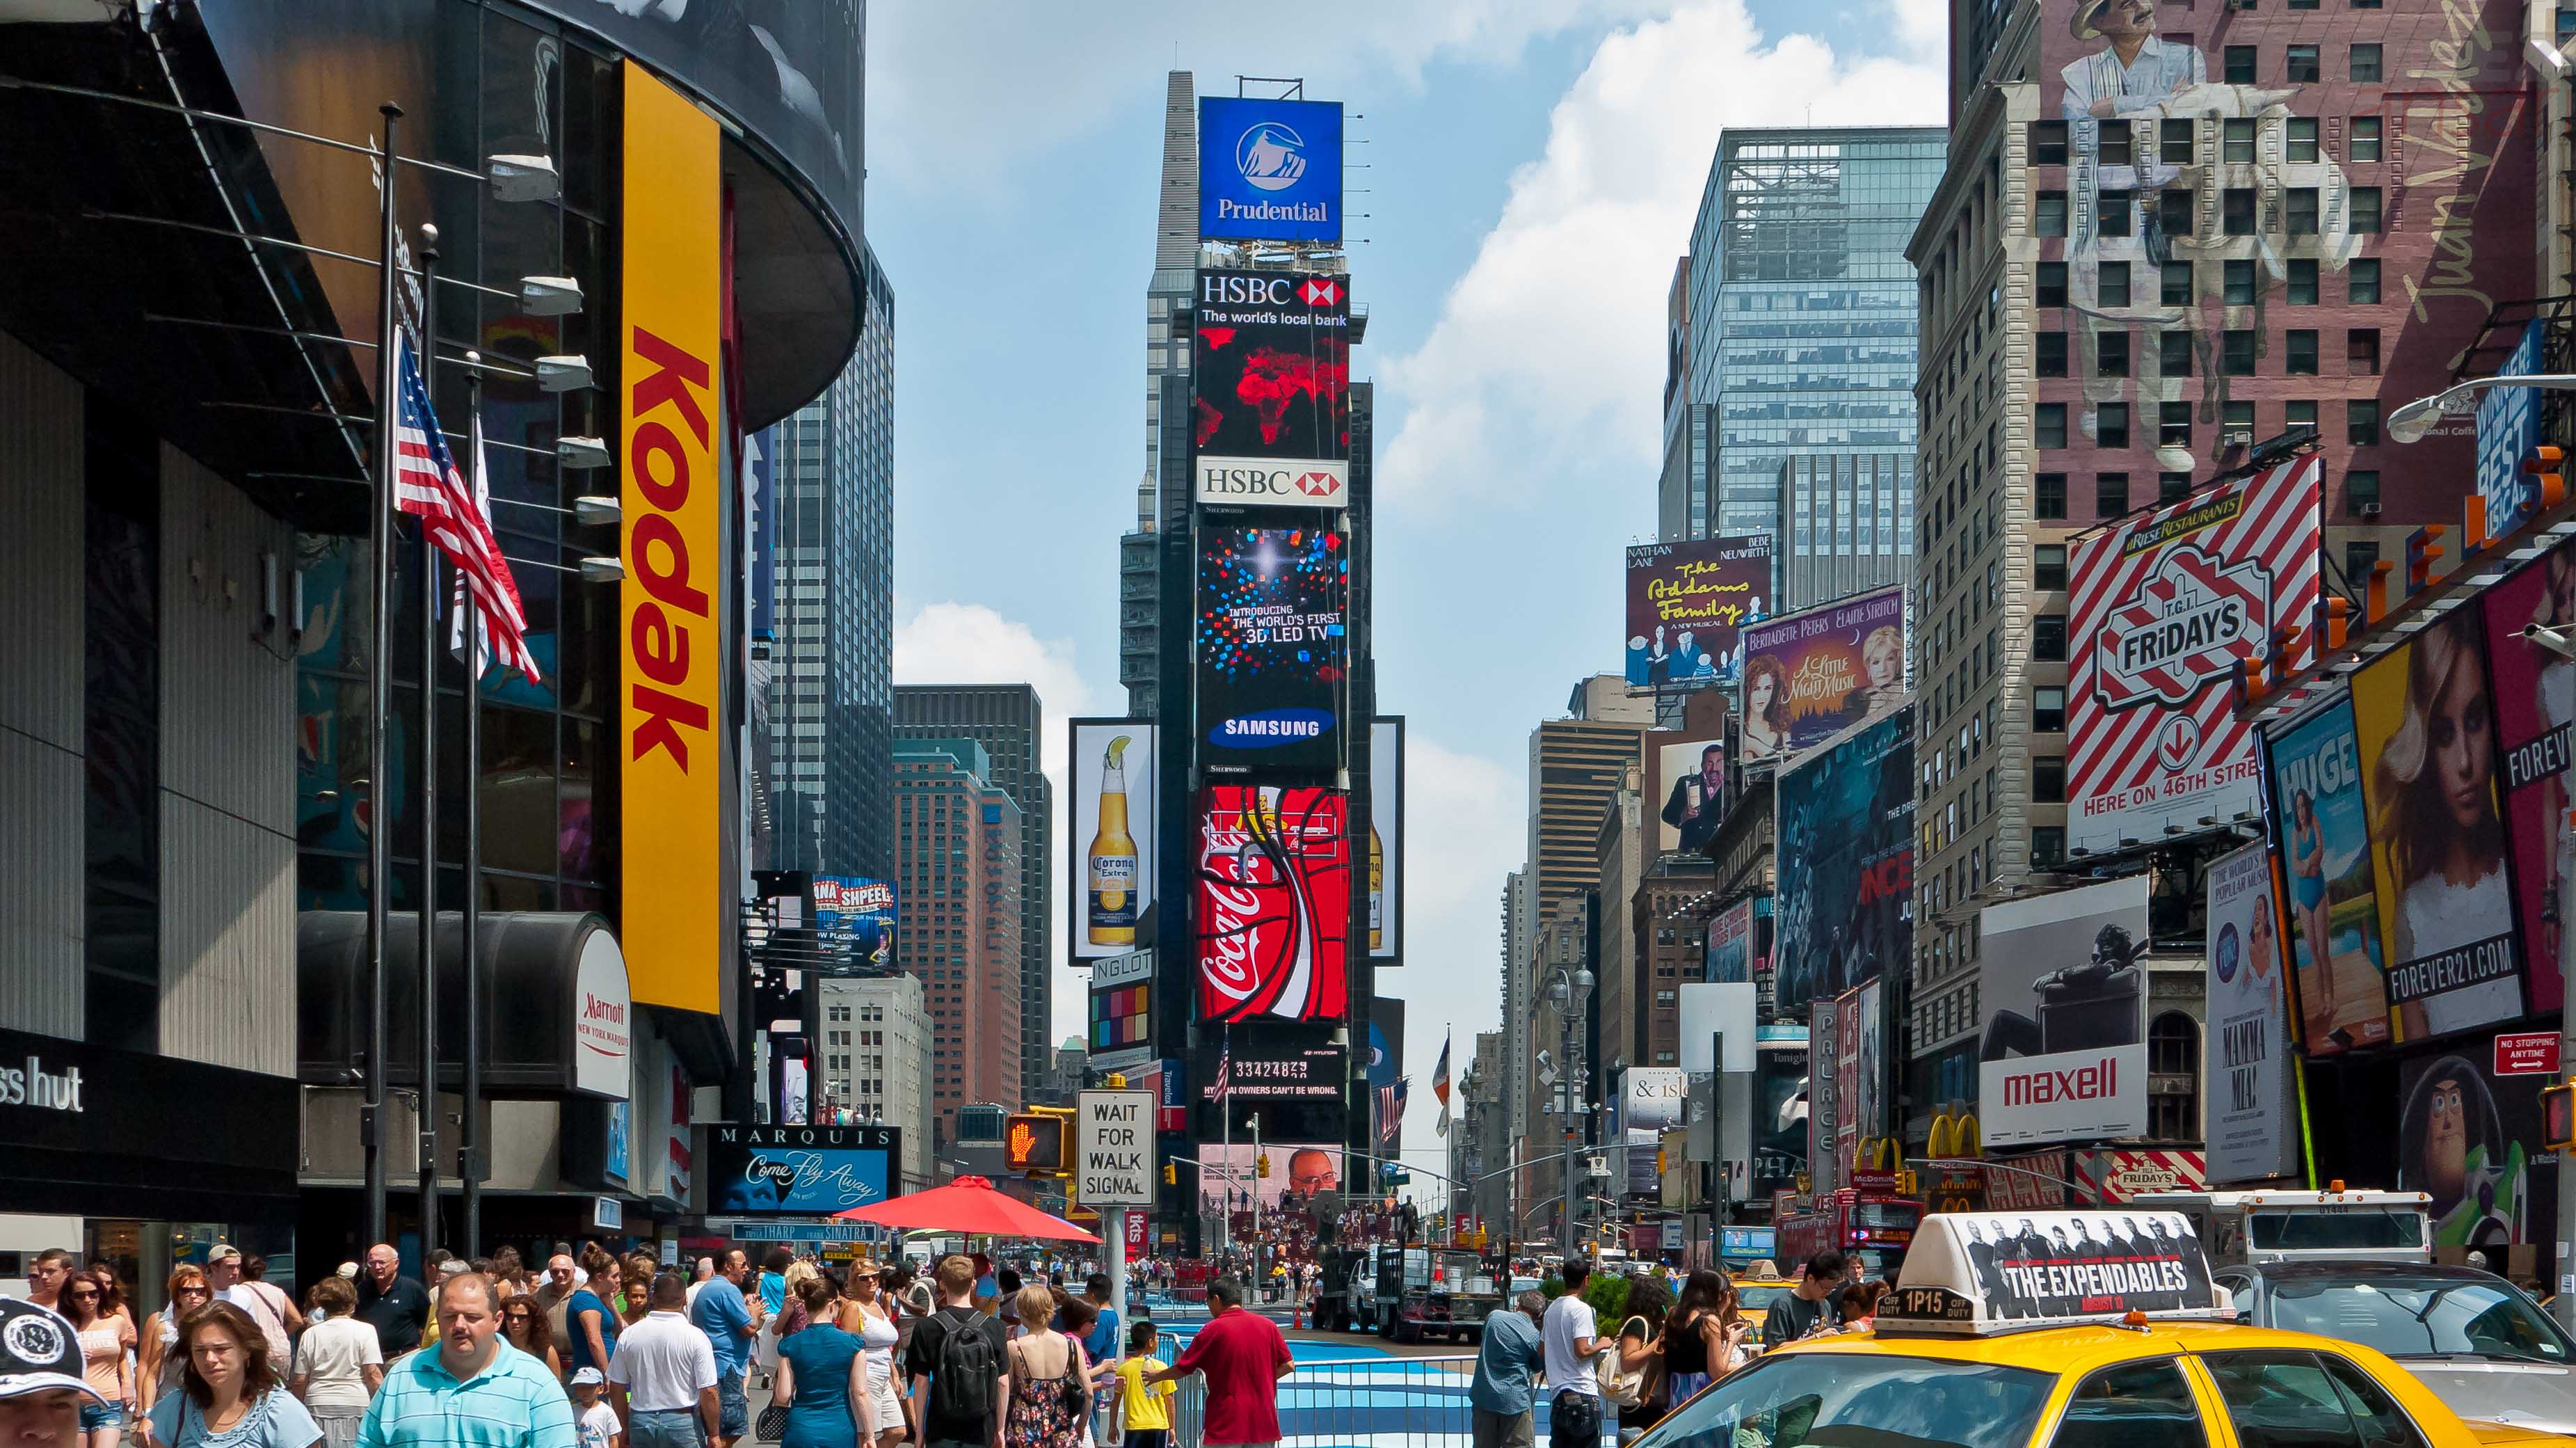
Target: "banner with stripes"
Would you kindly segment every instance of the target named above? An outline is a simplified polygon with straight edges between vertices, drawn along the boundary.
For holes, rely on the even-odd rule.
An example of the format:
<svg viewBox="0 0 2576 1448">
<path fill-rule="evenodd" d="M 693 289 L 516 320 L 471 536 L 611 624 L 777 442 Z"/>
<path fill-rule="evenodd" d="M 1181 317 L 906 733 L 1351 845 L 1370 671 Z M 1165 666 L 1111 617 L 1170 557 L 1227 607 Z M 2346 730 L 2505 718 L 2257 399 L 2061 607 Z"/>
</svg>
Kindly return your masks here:
<svg viewBox="0 0 2576 1448">
<path fill-rule="evenodd" d="M 2307 454 L 2245 478 L 2213 486 L 2078 538 L 2071 550 L 2067 767 L 2069 849 L 2100 853 L 2202 827 L 2262 808 L 2256 730 L 2235 718 L 2234 665 L 2259 653 L 2279 631 L 2306 625 L 2319 609 L 2322 460 Z"/>
</svg>

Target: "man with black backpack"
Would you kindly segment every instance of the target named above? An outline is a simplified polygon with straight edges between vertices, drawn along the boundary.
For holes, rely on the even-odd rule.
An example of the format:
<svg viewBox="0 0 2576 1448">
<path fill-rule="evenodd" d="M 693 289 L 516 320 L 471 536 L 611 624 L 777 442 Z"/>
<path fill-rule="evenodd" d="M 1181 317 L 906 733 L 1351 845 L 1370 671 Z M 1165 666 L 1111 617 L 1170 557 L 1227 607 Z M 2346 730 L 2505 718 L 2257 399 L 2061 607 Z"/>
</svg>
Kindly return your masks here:
<svg viewBox="0 0 2576 1448">
<path fill-rule="evenodd" d="M 912 1385 L 913 1442 L 921 1448 L 1001 1448 L 1001 1410 L 1010 1392 L 1005 1340 L 997 1319 L 974 1308 L 976 1270 L 972 1260 L 953 1255 L 940 1262 L 935 1274 L 941 1298 L 940 1310 L 917 1322 L 906 1352 L 904 1370 Z"/>
</svg>

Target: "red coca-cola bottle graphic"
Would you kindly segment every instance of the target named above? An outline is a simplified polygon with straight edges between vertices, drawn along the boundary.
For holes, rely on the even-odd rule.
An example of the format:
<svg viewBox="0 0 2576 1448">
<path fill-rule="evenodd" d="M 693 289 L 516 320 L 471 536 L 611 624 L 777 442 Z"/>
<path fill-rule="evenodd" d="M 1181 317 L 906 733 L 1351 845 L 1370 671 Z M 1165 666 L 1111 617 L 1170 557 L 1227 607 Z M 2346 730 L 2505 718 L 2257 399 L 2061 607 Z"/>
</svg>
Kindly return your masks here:
<svg viewBox="0 0 2576 1448">
<path fill-rule="evenodd" d="M 1350 871 L 1345 798 L 1328 790 L 1221 785 L 1207 790 L 1202 807 L 1202 845 L 1199 859 L 1200 1015 L 1210 1021 L 1337 1018 L 1346 1010 Z"/>
</svg>

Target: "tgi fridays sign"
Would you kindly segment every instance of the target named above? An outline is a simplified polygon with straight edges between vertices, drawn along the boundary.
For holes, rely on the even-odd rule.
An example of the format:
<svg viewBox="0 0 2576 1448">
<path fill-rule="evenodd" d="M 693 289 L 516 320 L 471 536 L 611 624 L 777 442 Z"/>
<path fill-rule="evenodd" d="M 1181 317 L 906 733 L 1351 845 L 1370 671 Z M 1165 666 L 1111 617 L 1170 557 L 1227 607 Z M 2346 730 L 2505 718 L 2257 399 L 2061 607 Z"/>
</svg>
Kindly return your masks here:
<svg viewBox="0 0 2576 1448">
<path fill-rule="evenodd" d="M 2076 1156 L 2076 1181 L 2088 1202 L 2111 1207 L 2150 1193 L 2203 1190 L 2206 1186 L 2206 1171 L 2202 1152 L 2173 1150 L 2078 1152 Z"/>
</svg>

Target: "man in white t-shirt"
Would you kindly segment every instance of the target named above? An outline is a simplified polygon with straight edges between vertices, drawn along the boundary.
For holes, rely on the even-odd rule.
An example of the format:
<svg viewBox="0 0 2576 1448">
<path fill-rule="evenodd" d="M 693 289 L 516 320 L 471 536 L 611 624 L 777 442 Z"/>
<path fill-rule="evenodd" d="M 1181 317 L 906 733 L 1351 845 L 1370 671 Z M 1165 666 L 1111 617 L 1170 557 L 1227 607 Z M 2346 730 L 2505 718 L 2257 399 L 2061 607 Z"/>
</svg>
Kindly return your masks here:
<svg viewBox="0 0 2576 1448">
<path fill-rule="evenodd" d="M 1551 1393 L 1550 1448 L 1600 1448 L 1602 1412 L 1595 1369 L 1598 1354 L 1604 1345 L 1597 1336 L 1595 1311 L 1582 1295 L 1592 1272 L 1589 1263 L 1571 1258 L 1563 1269 L 1564 1292 L 1547 1307 L 1543 1323 L 1544 1371 Z"/>
<path fill-rule="evenodd" d="M 701 1448 L 700 1426 L 706 1442 L 715 1440 L 719 1428 L 718 1375 L 712 1341 L 685 1315 L 686 1285 L 677 1273 L 664 1271 L 651 1284 L 649 1315 L 620 1333 L 606 1373 L 629 1448 Z"/>
</svg>

